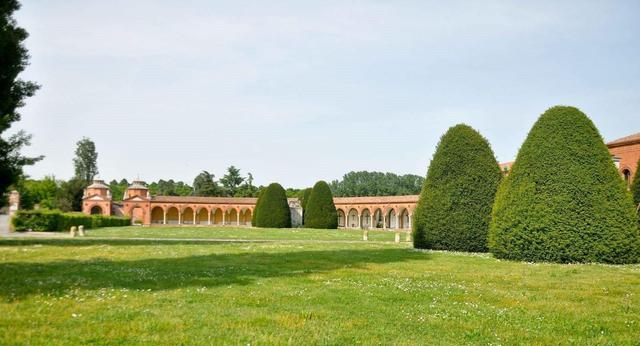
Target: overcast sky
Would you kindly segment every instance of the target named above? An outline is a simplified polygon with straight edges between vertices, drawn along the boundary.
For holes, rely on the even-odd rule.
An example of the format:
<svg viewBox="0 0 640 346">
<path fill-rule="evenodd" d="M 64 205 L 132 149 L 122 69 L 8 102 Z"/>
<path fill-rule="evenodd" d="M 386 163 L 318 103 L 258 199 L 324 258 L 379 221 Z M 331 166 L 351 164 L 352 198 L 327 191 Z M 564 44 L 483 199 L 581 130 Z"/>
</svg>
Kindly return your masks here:
<svg viewBox="0 0 640 346">
<path fill-rule="evenodd" d="M 276 181 L 288 187 L 310 187 L 317 179 L 333 180 L 352 170 L 386 171 L 424 175 L 438 140 L 448 127 L 464 121 L 487 137 L 500 161 L 512 161 L 530 128 L 540 114 L 554 104 L 576 105 L 591 117 L 607 141 L 640 131 L 640 1 L 539 1 L 531 2 L 373 1 L 244 1 L 75 1 L 25 0 L 15 18 L 31 34 L 26 43 L 32 63 L 21 77 L 39 82 L 43 88 L 22 108 L 23 120 L 14 127 L 33 133 L 33 145 L 25 152 L 47 156 L 43 161 L 25 171 L 36 179 L 53 173 L 59 178 L 71 178 L 75 142 L 86 135 L 97 143 L 100 177 L 106 180 L 137 177 L 149 181 L 172 178 L 189 182 L 204 169 L 221 176 L 230 164 L 252 173 L 258 185 Z"/>
</svg>

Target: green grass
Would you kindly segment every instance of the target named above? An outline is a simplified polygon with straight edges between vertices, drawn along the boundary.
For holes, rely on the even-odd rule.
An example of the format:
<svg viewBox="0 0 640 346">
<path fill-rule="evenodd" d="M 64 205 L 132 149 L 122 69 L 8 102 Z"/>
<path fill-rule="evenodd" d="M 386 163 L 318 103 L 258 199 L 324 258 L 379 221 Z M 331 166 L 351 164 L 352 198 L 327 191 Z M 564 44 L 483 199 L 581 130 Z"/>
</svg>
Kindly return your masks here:
<svg viewBox="0 0 640 346">
<path fill-rule="evenodd" d="M 184 227 L 157 226 L 153 227 L 121 227 L 101 228 L 87 231 L 91 237 L 126 238 L 151 238 L 202 239 L 223 239 L 278 240 L 312 240 L 335 241 L 355 241 L 362 240 L 363 231 L 350 229 L 346 230 L 327 230 L 296 228 L 290 229 L 239 228 L 235 227 Z M 395 235 L 393 231 L 369 230 L 369 241 L 394 241 Z M 405 241 L 405 233 L 401 233 L 401 241 Z"/>
<path fill-rule="evenodd" d="M 491 255 L 414 251 L 405 243 L 381 242 L 273 241 L 237 242 L 174 240 L 143 240 L 99 238 L 77 239 L 18 239 L 0 240 L 0 344 L 119 344 L 203 344 L 440 344 L 637 344 L 640 339 L 640 266 L 530 264 L 495 260 Z M 261 230 L 265 240 L 278 238 L 277 231 Z M 99 235 L 112 236 L 127 229 L 94 231 Z M 247 230 L 219 230 L 240 238 Z M 148 229 L 148 235 L 155 237 L 166 229 Z M 211 229 L 191 229 L 189 233 L 207 232 Z M 147 232 L 141 228 L 131 228 L 132 232 Z"/>
</svg>

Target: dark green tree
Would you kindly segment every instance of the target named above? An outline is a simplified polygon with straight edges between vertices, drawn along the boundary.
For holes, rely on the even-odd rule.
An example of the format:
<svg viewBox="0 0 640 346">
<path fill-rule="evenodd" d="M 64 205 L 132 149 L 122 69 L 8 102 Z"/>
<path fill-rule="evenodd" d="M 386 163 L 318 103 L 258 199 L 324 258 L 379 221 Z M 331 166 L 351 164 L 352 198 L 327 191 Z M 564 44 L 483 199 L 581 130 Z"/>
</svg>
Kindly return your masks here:
<svg viewBox="0 0 640 346">
<path fill-rule="evenodd" d="M 214 179 L 214 175 L 207 171 L 203 171 L 194 179 L 193 186 L 194 196 L 205 196 L 209 197 L 216 196 L 220 196 L 222 192 L 217 184 Z"/>
<path fill-rule="evenodd" d="M 241 175 L 239 169 L 232 165 L 227 168 L 227 172 L 220 180 L 220 182 L 226 191 L 227 196 L 235 196 L 238 189 L 245 180 Z"/>
<path fill-rule="evenodd" d="M 61 183 L 60 188 L 56 197 L 56 205 L 60 210 L 65 211 L 82 211 L 82 199 L 84 192 L 84 188 L 87 186 L 85 181 L 81 179 L 76 178 L 72 178 L 71 180 Z"/>
<path fill-rule="evenodd" d="M 94 142 L 88 138 L 85 137 L 77 142 L 77 147 L 75 151 L 75 158 L 73 159 L 75 175 L 75 178 L 82 180 L 88 183 L 98 174 L 97 160 L 98 156 Z"/>
<path fill-rule="evenodd" d="M 371 172 L 364 171 L 354 172 L 353 171 L 344 175 L 342 180 L 335 180 L 331 182 L 331 187 L 333 195 L 339 197 L 366 196 L 412 195 L 420 193 L 424 178 L 419 176 L 410 174 L 399 176 L 393 173 Z"/>
<path fill-rule="evenodd" d="M 304 214 L 304 224 L 306 228 L 327 229 L 337 229 L 338 225 L 336 208 L 333 201 L 333 197 L 329 185 L 323 181 L 318 181 L 314 186 L 311 193 L 310 193 Z"/>
<path fill-rule="evenodd" d="M 487 252 L 487 235 L 492 207 L 497 189 L 501 179 L 501 171 L 488 141 L 475 130 L 469 126 L 462 124 L 450 128 L 440 140 L 433 158 L 429 166 L 426 178 L 414 216 L 414 247 L 419 248 L 476 252 Z"/>
<path fill-rule="evenodd" d="M 633 180 L 631 185 L 630 188 L 633 198 L 634 204 L 636 207 L 636 211 L 640 213 L 640 159 L 637 164 L 637 166 Z"/>
<path fill-rule="evenodd" d="M 41 180 L 34 180 L 30 179 L 22 180 L 17 183 L 17 189 L 20 194 L 20 208 L 27 210 L 32 209 L 38 204 L 40 208 L 53 209 L 57 207 L 56 198 L 59 188 L 55 179 L 53 176 L 48 176 Z"/>
<path fill-rule="evenodd" d="M 18 27 L 13 15 L 20 7 L 18 0 L 3 0 L 0 6 L 0 207 L 6 202 L 3 196 L 9 186 L 16 183 L 23 175 L 23 167 L 34 163 L 42 159 L 42 157 L 31 158 L 23 156 L 20 152 L 23 147 L 29 145 L 31 136 L 22 131 L 7 137 L 2 136 L 4 132 L 10 128 L 13 124 L 21 119 L 17 109 L 25 105 L 25 99 L 34 95 L 39 86 L 32 82 L 20 80 L 18 76 L 28 64 L 29 56 L 23 42 L 29 36 L 23 28 Z"/>
<path fill-rule="evenodd" d="M 640 237 L 632 198 L 618 172 L 598 130 L 589 118 L 575 107 L 557 106 L 547 110 L 533 126 L 521 148 L 509 176 L 504 179 L 496 196 L 489 236 L 489 248 L 497 258 L 528 261 L 574 262 L 634 263 L 638 261 L 640 253 Z"/>
<path fill-rule="evenodd" d="M 255 224 L 257 227 L 268 228 L 291 228 L 291 217 L 290 210 L 284 188 L 279 183 L 273 183 L 268 186 L 260 197 L 257 203 Z"/>
</svg>

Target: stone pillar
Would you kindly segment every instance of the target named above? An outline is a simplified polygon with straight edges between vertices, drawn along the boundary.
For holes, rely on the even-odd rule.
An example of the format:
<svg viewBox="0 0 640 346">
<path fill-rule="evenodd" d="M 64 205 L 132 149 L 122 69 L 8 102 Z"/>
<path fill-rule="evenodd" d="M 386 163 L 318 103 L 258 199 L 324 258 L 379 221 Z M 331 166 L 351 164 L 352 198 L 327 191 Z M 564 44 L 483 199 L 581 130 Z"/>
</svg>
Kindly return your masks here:
<svg viewBox="0 0 640 346">
<path fill-rule="evenodd" d="M 210 225 L 211 225 L 211 212 L 209 209 L 208 214 L 208 220 L 207 224 Z"/>
<path fill-rule="evenodd" d="M 226 222 L 226 215 L 227 211 L 225 209 L 222 214 L 223 214 L 222 225 L 224 226 Z"/>
<path fill-rule="evenodd" d="M 196 219 L 197 215 L 195 207 L 193 210 L 193 223 L 195 226 L 196 222 Z"/>
<path fill-rule="evenodd" d="M 85 235 L 84 226 L 82 225 L 81 224 L 78 228 L 78 235 L 84 237 Z"/>
<path fill-rule="evenodd" d="M 408 219 L 408 229 L 411 230 L 412 228 L 412 214 L 409 214 Z"/>
<path fill-rule="evenodd" d="M 386 215 L 387 217 L 386 212 L 383 216 L 383 229 L 386 230 L 387 228 Z"/>
<path fill-rule="evenodd" d="M 181 225 L 182 223 L 182 210 L 179 210 L 179 212 L 178 225 Z"/>
<path fill-rule="evenodd" d="M 70 229 L 70 235 L 72 238 L 76 236 L 76 232 L 77 230 L 76 226 L 72 226 Z"/>
<path fill-rule="evenodd" d="M 364 229 L 366 230 L 363 230 L 363 241 L 368 241 L 368 230 Z"/>
<path fill-rule="evenodd" d="M 237 213 L 237 226 L 240 226 L 240 211 L 236 210 L 237 211 L 236 215 Z"/>
<path fill-rule="evenodd" d="M 400 241 L 400 232 L 396 230 L 395 235 L 395 243 L 399 243 Z"/>
<path fill-rule="evenodd" d="M 163 210 L 163 224 L 166 225 L 167 223 L 167 214 L 166 210 Z"/>
<path fill-rule="evenodd" d="M 358 215 L 358 223 L 357 227 L 360 228 L 362 228 L 362 215 L 360 212 Z"/>
</svg>

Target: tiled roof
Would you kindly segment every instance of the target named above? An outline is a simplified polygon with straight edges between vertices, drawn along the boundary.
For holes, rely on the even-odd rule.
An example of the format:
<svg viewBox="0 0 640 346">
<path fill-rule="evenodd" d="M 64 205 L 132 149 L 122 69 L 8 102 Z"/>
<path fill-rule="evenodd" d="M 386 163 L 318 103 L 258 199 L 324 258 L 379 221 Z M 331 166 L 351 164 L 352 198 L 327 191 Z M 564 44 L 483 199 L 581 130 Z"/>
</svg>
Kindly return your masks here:
<svg viewBox="0 0 640 346">
<path fill-rule="evenodd" d="M 106 189 L 110 188 L 106 185 L 105 184 L 103 180 L 93 180 L 92 184 L 90 184 L 87 188 L 93 189 L 96 188 Z"/>
<path fill-rule="evenodd" d="M 334 204 L 367 204 L 390 203 L 417 203 L 419 199 L 419 195 L 408 195 L 404 196 L 377 196 L 355 197 L 334 197 Z"/>
<path fill-rule="evenodd" d="M 153 196 L 151 200 L 152 202 L 179 203 L 211 204 L 255 204 L 258 198 L 232 197 L 212 197 L 190 196 Z"/>
<path fill-rule="evenodd" d="M 640 132 L 627 136 L 623 137 L 607 143 L 608 146 L 617 146 L 625 144 L 630 143 L 640 142 Z"/>
</svg>

